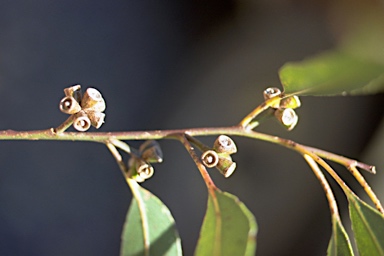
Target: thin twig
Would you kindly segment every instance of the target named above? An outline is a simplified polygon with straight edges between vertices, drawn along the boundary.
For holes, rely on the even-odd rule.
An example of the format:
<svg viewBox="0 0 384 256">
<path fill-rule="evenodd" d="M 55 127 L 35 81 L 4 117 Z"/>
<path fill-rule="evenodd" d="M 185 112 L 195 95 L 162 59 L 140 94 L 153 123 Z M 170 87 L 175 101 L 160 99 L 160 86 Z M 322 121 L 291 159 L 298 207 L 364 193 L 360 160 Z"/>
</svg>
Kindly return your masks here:
<svg viewBox="0 0 384 256">
<path fill-rule="evenodd" d="M 366 181 L 359 171 L 357 169 L 355 166 L 352 166 L 348 168 L 348 169 L 359 183 L 363 188 L 374 204 L 378 211 L 384 214 L 384 210 L 379 199 L 378 199 L 376 195 Z"/>
<path fill-rule="evenodd" d="M 204 152 L 211 149 L 199 140 L 194 137 L 187 134 L 185 134 L 186 139 L 195 146 L 202 152 Z"/>
<path fill-rule="evenodd" d="M 131 154 L 131 147 L 126 143 L 117 139 L 111 139 L 107 141 L 111 142 L 110 143 L 126 152 L 126 153 Z"/>
<path fill-rule="evenodd" d="M 310 155 L 304 154 L 303 156 L 306 161 L 313 171 L 316 177 L 317 177 L 321 184 L 325 193 L 329 204 L 329 208 L 332 216 L 338 220 L 340 220 L 340 216 L 338 210 L 338 208 L 335 197 L 333 193 L 329 184 L 324 175 L 321 171 L 318 165 Z"/>
<path fill-rule="evenodd" d="M 354 166 L 355 166 L 371 173 L 374 174 L 376 173 L 376 169 L 375 166 L 370 165 L 345 157 L 336 154 L 323 150 L 307 146 L 306 147 L 306 148 L 321 157 L 343 165 L 348 168 Z"/>
<path fill-rule="evenodd" d="M 311 157 L 314 161 L 325 169 L 339 185 L 342 189 L 344 192 L 353 193 L 351 189 L 348 186 L 333 169 L 333 168 L 320 157 L 310 152 L 308 152 L 304 153 Z"/>
<path fill-rule="evenodd" d="M 182 134 L 178 136 L 180 141 L 184 146 L 188 152 L 195 163 L 201 174 L 203 178 L 210 193 L 214 195 L 214 192 L 219 189 L 215 186 L 215 185 L 208 172 L 206 168 L 203 164 L 200 159 L 197 155 L 193 147 L 188 140 L 184 134 Z"/>
<path fill-rule="evenodd" d="M 73 124 L 74 120 L 74 115 L 70 115 L 61 125 L 56 128 L 53 129 L 53 132 L 57 134 L 63 133 L 66 130 Z"/>
<path fill-rule="evenodd" d="M 254 128 L 258 125 L 258 122 L 251 123 L 255 118 L 263 112 L 270 108 L 270 106 L 276 105 L 279 101 L 280 103 L 281 98 L 279 95 L 278 97 L 274 97 L 269 99 L 265 101 L 257 107 L 245 117 L 243 118 L 239 124 L 239 126 L 246 128 L 248 130 L 250 130 Z"/>
<path fill-rule="evenodd" d="M 122 157 L 114 145 L 110 142 L 107 142 L 105 143 L 107 147 L 110 151 L 113 156 L 118 164 L 122 173 L 125 178 L 127 178 L 127 167 L 124 162 Z"/>
</svg>

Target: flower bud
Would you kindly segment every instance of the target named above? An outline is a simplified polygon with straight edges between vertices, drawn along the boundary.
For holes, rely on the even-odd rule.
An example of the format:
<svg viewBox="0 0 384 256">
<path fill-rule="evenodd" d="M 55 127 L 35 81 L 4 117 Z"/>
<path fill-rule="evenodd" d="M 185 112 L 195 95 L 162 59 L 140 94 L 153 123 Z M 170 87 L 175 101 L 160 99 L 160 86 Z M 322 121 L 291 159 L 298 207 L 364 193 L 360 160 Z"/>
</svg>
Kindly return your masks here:
<svg viewBox="0 0 384 256">
<path fill-rule="evenodd" d="M 91 122 L 89 118 L 85 112 L 83 111 L 79 111 L 81 112 L 76 113 L 74 119 L 73 126 L 76 130 L 81 131 L 86 131 L 90 128 L 91 124 Z"/>
<path fill-rule="evenodd" d="M 105 110 L 106 106 L 105 102 L 100 92 L 96 89 L 92 88 L 88 88 L 84 94 L 82 99 L 81 102 L 81 106 L 83 109 L 87 109 L 98 112 L 102 112 Z"/>
<path fill-rule="evenodd" d="M 233 154 L 237 152 L 237 148 L 236 145 L 233 140 L 229 137 L 225 135 L 220 135 L 215 141 L 213 147 L 213 148 L 216 152 L 221 153 Z"/>
<path fill-rule="evenodd" d="M 201 159 L 203 163 L 206 167 L 211 168 L 215 167 L 218 163 L 219 161 L 219 157 L 216 151 L 212 150 L 207 150 L 202 154 Z"/>
<path fill-rule="evenodd" d="M 140 146 L 139 150 L 141 154 L 142 159 L 150 163 L 161 163 L 163 160 L 163 156 L 162 151 L 158 142 L 154 140 L 149 140 L 145 142 Z"/>
<path fill-rule="evenodd" d="M 99 129 L 104 122 L 105 116 L 105 114 L 100 112 L 90 111 L 85 111 L 87 115 L 91 122 L 91 125 L 97 129 Z"/>
<path fill-rule="evenodd" d="M 81 107 L 74 97 L 70 96 L 65 96 L 60 102 L 59 107 L 62 112 L 68 114 L 74 114 L 80 111 L 81 109 Z"/>
<path fill-rule="evenodd" d="M 75 98 L 75 99 L 79 104 L 80 102 L 82 97 L 81 92 L 81 85 L 75 85 L 64 89 L 64 92 L 66 96 Z"/>
<path fill-rule="evenodd" d="M 281 95 L 281 90 L 275 87 L 271 87 L 264 90 L 263 95 L 265 100 L 268 100 L 272 98 L 277 97 Z M 276 102 L 275 104 L 270 107 L 274 108 L 279 108 L 280 102 Z"/>
<path fill-rule="evenodd" d="M 289 131 L 293 129 L 296 125 L 298 121 L 298 117 L 296 113 L 293 109 L 288 108 L 286 109 L 278 109 L 275 111 L 275 115 L 282 125 L 286 127 Z"/>
</svg>

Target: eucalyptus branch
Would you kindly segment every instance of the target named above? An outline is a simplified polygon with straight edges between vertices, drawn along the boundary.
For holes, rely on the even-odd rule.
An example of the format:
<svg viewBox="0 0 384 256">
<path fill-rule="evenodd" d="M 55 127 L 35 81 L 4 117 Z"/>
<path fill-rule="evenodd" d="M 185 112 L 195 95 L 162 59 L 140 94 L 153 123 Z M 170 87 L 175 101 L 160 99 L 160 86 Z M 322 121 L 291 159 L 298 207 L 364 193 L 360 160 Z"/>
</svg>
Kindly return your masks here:
<svg viewBox="0 0 384 256">
<path fill-rule="evenodd" d="M 263 92 L 265 101 L 248 114 L 238 125 L 225 127 L 190 128 L 184 129 L 141 131 L 106 132 L 64 132 L 72 123 L 78 131 L 86 131 L 91 125 L 98 129 L 104 121 L 105 102 L 101 95 L 96 89 L 88 88 L 83 96 L 81 96 L 80 85 L 64 89 L 66 95 L 60 103 L 60 110 L 71 116 L 58 127 L 44 130 L 24 131 L 5 130 L 0 132 L 0 140 L 51 140 L 86 141 L 106 144 L 118 163 L 126 178 L 130 178 L 127 172 L 127 168 L 116 147 L 131 155 L 136 161 L 136 168 L 149 173 L 153 172 L 152 168 L 148 161 L 141 159 L 141 153 L 127 144 L 123 140 L 151 140 L 172 139 L 181 141 L 199 169 L 210 191 L 217 189 L 210 177 L 201 159 L 197 156 L 192 144 L 203 152 L 210 153 L 209 158 L 214 157 L 216 153 L 197 139 L 198 136 L 227 135 L 240 136 L 265 141 L 283 146 L 302 154 L 320 181 L 324 186 L 324 180 L 319 176 L 317 164 L 323 167 L 337 182 L 345 190 L 350 190 L 344 182 L 336 173 L 322 158 L 344 165 L 353 175 L 364 189 L 380 212 L 384 213 L 383 207 L 363 177 L 358 171 L 357 167 L 372 173 L 376 171 L 374 166 L 363 163 L 323 150 L 307 146 L 275 136 L 254 131 L 253 129 L 257 126 L 262 118 L 274 115 L 289 131 L 297 124 L 297 114 L 292 110 L 300 106 L 300 102 L 297 96 L 285 96 L 276 88 L 269 88 Z M 235 165 L 227 152 L 220 156 L 222 166 L 216 166 L 227 178 L 231 172 L 226 173 L 229 166 L 233 172 Z M 158 161 L 162 160 L 161 156 Z"/>
<path fill-rule="evenodd" d="M 24 131 L 6 130 L 0 131 L 0 140 L 41 140 L 64 141 L 83 141 L 105 143 L 105 141 L 109 141 L 113 144 L 129 153 L 127 148 L 116 142 L 119 140 L 145 140 L 178 139 L 179 134 L 185 134 L 189 137 L 210 136 L 224 134 L 236 136 L 246 137 L 254 139 L 261 140 L 277 144 L 293 149 L 298 146 L 321 157 L 343 165 L 347 167 L 354 166 L 375 174 L 375 166 L 367 164 L 326 151 L 312 147 L 299 144 L 291 140 L 284 139 L 279 137 L 254 131 L 247 130 L 240 126 L 231 126 L 229 127 L 190 128 L 183 129 L 165 130 L 131 131 L 117 132 L 89 132 L 85 133 L 81 132 L 68 132 L 56 133 L 55 129 Z"/>
</svg>

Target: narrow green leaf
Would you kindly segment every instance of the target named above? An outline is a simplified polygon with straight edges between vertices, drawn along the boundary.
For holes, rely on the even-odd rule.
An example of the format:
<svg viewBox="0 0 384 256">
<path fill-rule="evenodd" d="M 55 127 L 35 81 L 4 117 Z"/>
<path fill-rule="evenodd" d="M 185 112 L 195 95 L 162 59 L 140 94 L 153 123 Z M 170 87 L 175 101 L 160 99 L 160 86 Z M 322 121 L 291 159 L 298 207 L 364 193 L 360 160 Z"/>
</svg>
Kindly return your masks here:
<svg viewBox="0 0 384 256">
<path fill-rule="evenodd" d="M 130 207 L 127 215 L 122 234 L 121 251 L 121 256 L 157 255 L 182 255 L 181 241 L 176 228 L 174 220 L 168 208 L 155 196 L 147 190 L 138 185 L 135 181 L 131 180 L 130 179 L 129 184 L 134 196 L 132 199 Z"/>
<path fill-rule="evenodd" d="M 280 80 L 284 88 L 284 93 L 288 95 L 292 94 L 301 95 L 328 96 L 334 95 L 357 94 L 370 94 L 377 93 L 384 90 L 384 65 L 361 57 L 354 56 L 350 54 L 335 50 L 323 53 L 309 59 L 299 62 L 293 62 L 284 64 L 279 71 Z"/>
<path fill-rule="evenodd" d="M 213 194 L 209 194 L 207 210 L 202 227 L 198 244 L 196 248 L 195 255 L 200 256 L 204 255 L 215 256 L 219 256 L 248 255 L 255 255 L 256 245 L 256 241 L 257 225 L 254 217 L 244 204 L 236 197 L 228 193 L 216 190 Z"/>
<path fill-rule="evenodd" d="M 353 230 L 357 246 L 360 256 L 384 255 L 384 215 L 379 212 L 361 200 L 354 194 L 351 192 L 347 192 L 347 195 L 349 203 L 349 208 L 352 225 Z"/>
<path fill-rule="evenodd" d="M 336 218 L 332 218 L 332 236 L 328 247 L 327 254 L 329 256 L 353 256 L 352 246 L 351 245 L 350 240 L 340 220 Z"/>
</svg>

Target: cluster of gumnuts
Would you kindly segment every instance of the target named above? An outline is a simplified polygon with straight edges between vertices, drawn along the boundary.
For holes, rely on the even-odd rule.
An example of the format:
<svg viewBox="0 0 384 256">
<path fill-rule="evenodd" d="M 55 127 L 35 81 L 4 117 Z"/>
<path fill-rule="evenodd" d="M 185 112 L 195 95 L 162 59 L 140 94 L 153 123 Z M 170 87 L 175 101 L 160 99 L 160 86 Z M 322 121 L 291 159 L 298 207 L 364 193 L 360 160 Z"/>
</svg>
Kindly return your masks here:
<svg viewBox="0 0 384 256">
<path fill-rule="evenodd" d="M 299 97 L 295 95 L 286 97 L 283 96 L 281 91 L 277 88 L 272 87 L 266 89 L 263 94 L 264 94 L 264 99 L 267 100 L 275 97 L 279 97 L 281 99 L 271 106 L 273 110 L 274 115 L 281 124 L 289 131 L 293 129 L 296 125 L 298 121 L 298 116 L 294 110 L 302 105 L 301 104 Z"/>
<path fill-rule="evenodd" d="M 231 155 L 237 152 L 237 147 L 233 140 L 229 137 L 225 135 L 221 135 L 215 140 L 212 149 L 205 150 L 201 156 L 201 160 L 206 167 L 211 168 L 215 167 L 222 174 L 227 178 L 233 173 L 236 168 L 236 163 L 232 159 Z"/>
<path fill-rule="evenodd" d="M 142 182 L 149 178 L 153 176 L 154 172 L 154 167 L 153 169 L 152 163 L 161 163 L 163 160 L 163 156 L 162 151 L 158 142 L 153 140 L 148 140 L 143 143 L 139 148 L 139 152 L 133 153 L 132 152 L 131 157 L 128 162 L 129 169 L 128 171 L 128 175 L 133 178 L 138 182 Z"/>
<path fill-rule="evenodd" d="M 60 102 L 59 108 L 63 113 L 70 114 L 73 121 L 73 126 L 76 130 L 81 131 L 86 131 L 92 126 L 97 129 L 101 127 L 104 122 L 105 116 L 104 111 L 106 108 L 106 104 L 101 94 L 97 89 L 93 88 L 88 88 L 83 95 L 81 89 L 81 85 L 75 85 L 64 89 L 65 96 Z"/>
</svg>

